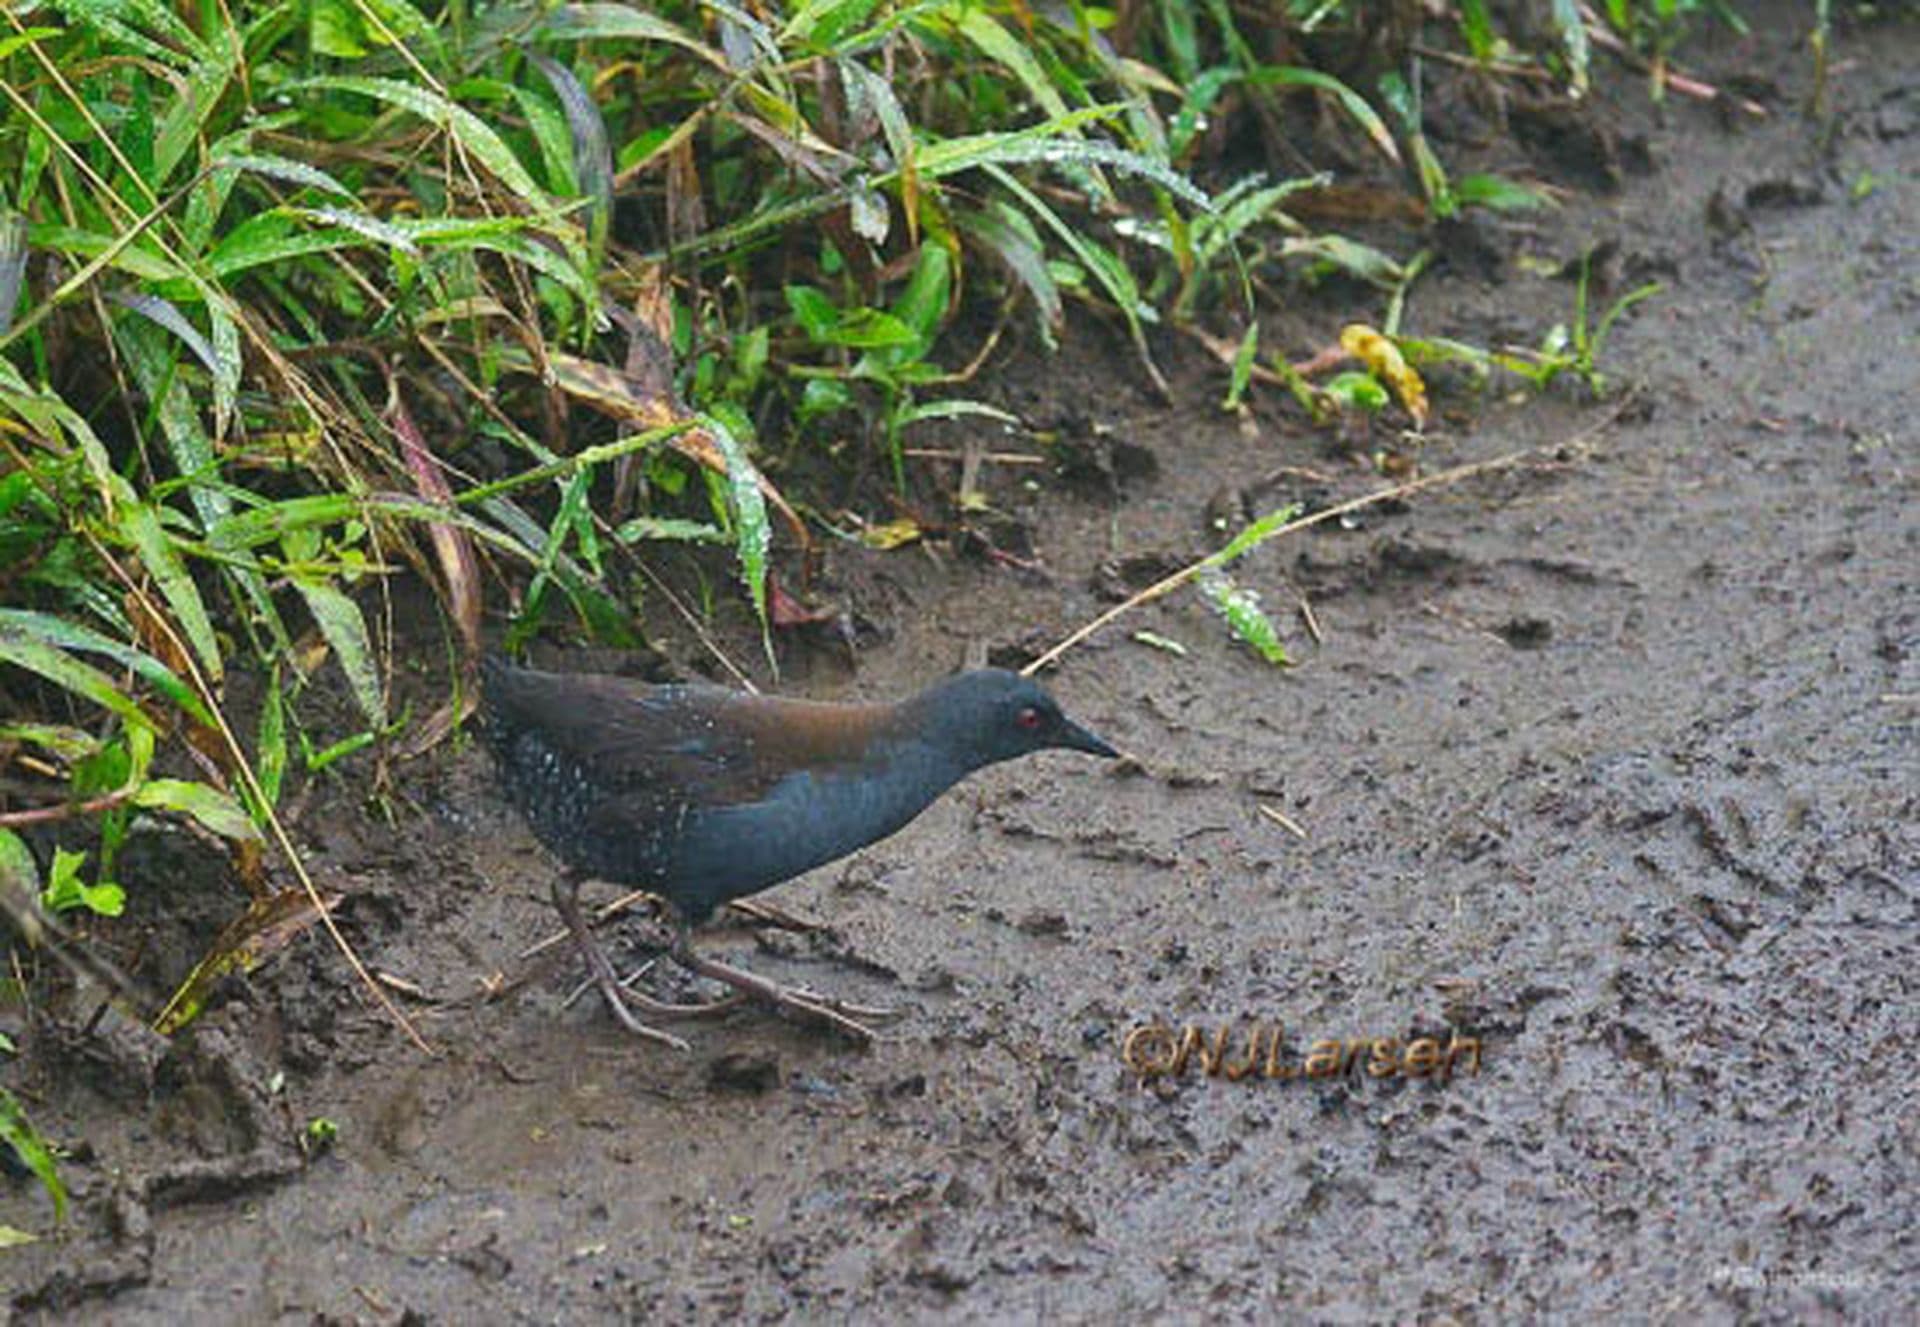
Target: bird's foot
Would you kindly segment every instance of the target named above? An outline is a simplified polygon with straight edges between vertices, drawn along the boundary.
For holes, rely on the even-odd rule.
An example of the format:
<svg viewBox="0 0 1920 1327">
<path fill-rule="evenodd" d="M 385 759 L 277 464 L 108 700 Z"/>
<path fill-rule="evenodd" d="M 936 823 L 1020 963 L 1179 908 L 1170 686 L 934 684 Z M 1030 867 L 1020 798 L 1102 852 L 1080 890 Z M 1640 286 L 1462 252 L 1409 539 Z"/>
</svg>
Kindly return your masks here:
<svg viewBox="0 0 1920 1327">
<path fill-rule="evenodd" d="M 865 1022 L 889 1020 L 900 1016 L 897 1010 L 855 1004 L 801 988 L 785 986 L 740 968 L 697 954 L 688 945 L 680 944 L 671 951 L 673 959 L 693 973 L 733 988 L 740 998 L 750 998 L 836 1029 L 862 1042 L 875 1040 L 878 1034 Z"/>
<path fill-rule="evenodd" d="M 686 1040 L 642 1022 L 629 1005 L 658 1014 L 676 1012 L 675 1008 L 626 989 L 609 970 L 606 982 L 596 974 L 591 983 L 599 986 L 609 1009 L 622 1026 L 635 1035 L 683 1052 L 690 1052 L 692 1048 Z"/>
<path fill-rule="evenodd" d="M 737 992 L 713 1000 L 684 1002 L 671 1002 L 658 999 L 635 989 L 636 984 L 654 968 L 658 961 L 657 957 L 649 960 L 617 983 L 624 1003 L 632 1008 L 658 1017 L 685 1018 L 719 1015 L 738 1007 L 749 998 L 743 993 Z M 598 982 L 590 979 L 574 989 L 563 1003 L 563 1007 L 570 1007 Z"/>
<path fill-rule="evenodd" d="M 578 881 L 569 877 L 556 880 L 552 888 L 552 897 L 575 942 L 576 947 L 588 964 L 592 984 L 599 988 L 610 1011 L 621 1025 L 635 1035 L 683 1052 L 690 1052 L 692 1046 L 683 1039 L 642 1022 L 629 1006 L 630 1002 L 641 1008 L 659 1004 L 624 988 L 604 952 L 591 936 L 580 913 L 576 896 Z"/>
</svg>

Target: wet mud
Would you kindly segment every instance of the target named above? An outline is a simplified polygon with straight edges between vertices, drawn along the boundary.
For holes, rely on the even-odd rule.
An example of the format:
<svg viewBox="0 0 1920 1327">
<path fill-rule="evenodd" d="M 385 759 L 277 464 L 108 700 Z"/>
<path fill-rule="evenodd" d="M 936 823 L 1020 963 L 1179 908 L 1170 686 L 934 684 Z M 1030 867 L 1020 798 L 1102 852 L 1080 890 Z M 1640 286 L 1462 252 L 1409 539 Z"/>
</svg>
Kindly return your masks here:
<svg viewBox="0 0 1920 1327">
<path fill-rule="evenodd" d="M 546 893 L 555 867 L 503 804 L 482 751 L 460 741 L 407 768 L 387 823 L 344 784 L 316 789 L 299 832 L 347 935 L 437 1052 L 424 1056 L 393 1031 L 318 931 L 245 980 L 170 1044 L 82 1000 L 37 1009 L 10 1081 L 67 1156 L 75 1208 L 63 1233 L 0 1255 L 16 1321 L 530 1322 L 799 1315 L 1009 1321 L 1109 1318 L 1504 1321 L 1533 1316 L 1892 1322 L 1914 1314 L 1920 1098 L 1910 1071 L 1920 993 L 1920 444 L 1920 29 L 1892 19 L 1842 43 L 1827 121 L 1803 114 L 1810 61 L 1779 36 L 1717 41 L 1692 58 L 1769 107 L 1764 121 L 1675 101 L 1657 111 L 1637 81 L 1612 79 L 1582 132 L 1530 111 L 1508 137 L 1449 144 L 1450 158 L 1557 179 L 1574 190 L 1557 214 L 1480 224 L 1486 247 L 1563 265 L 1604 239 L 1616 294 L 1651 276 L 1667 288 L 1619 322 L 1605 351 L 1612 400 L 1441 396 L 1442 416 L 1413 456 L 1424 474 L 1533 448 L 1526 461 L 1263 545 L 1238 570 L 1286 630 L 1292 669 L 1263 664 L 1190 588 L 1142 608 L 1067 655 L 1049 681 L 1073 713 L 1131 754 L 1116 767 L 1054 754 L 976 775 L 896 837 L 765 896 L 821 926 L 799 933 L 722 920 L 701 942 L 762 972 L 904 1013 L 871 1049 L 752 1010 L 683 1025 L 691 1055 L 635 1043 L 559 964 L 501 1000 L 476 998 L 556 924 Z M 855 674 L 833 644 L 789 650 L 787 686 L 818 697 L 899 696 L 975 653 L 1018 664 L 1129 593 L 1219 544 L 1218 526 L 1295 500 L 1321 507 L 1379 485 L 1362 456 L 1407 443 L 1311 431 L 1271 399 L 1223 414 L 1224 374 L 1195 342 L 1156 343 L 1177 399 L 1156 403 L 1122 340 L 1083 320 L 1060 358 L 1007 354 L 982 392 L 1073 452 L 1075 471 L 988 464 L 983 481 L 1012 543 L 832 553 L 819 592 L 871 625 Z M 1569 280 L 1461 260 L 1415 287 L 1407 330 L 1478 342 L 1531 341 L 1573 307 Z M 176 981 L 241 897 L 167 834 L 145 835 L 140 869 L 171 886 L 145 973 Z M 44 1199 L 27 1179 L 0 1179 L 0 1222 L 45 1228 Z M 1276 315 L 1262 343 L 1311 354 L 1299 315 Z M 623 963 L 649 931 L 637 914 L 605 928 Z M 1325 1039 L 1350 1061 L 1336 1075 L 1305 1072 Z M 1799 32 L 1799 6 L 1778 5 L 1755 28 Z"/>
</svg>

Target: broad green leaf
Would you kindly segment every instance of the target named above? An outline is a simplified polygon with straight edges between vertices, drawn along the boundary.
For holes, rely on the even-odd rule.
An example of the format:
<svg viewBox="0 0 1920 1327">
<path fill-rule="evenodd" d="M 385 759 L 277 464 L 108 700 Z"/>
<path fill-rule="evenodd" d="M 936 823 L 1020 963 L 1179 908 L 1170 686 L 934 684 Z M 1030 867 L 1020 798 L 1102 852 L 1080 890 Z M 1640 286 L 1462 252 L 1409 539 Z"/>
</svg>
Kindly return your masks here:
<svg viewBox="0 0 1920 1327">
<path fill-rule="evenodd" d="M 477 224 L 457 228 L 422 223 L 410 228 L 416 240 L 424 246 L 454 250 L 475 248 L 488 250 L 516 259 L 568 289 L 588 307 L 598 307 L 598 289 L 580 261 L 572 261 L 528 235 L 515 233 L 494 233 L 493 227 Z M 583 257 L 575 244 L 570 254 Z"/>
<path fill-rule="evenodd" d="M 783 48 L 804 44 L 819 48 L 831 48 L 847 29 L 864 21 L 876 6 L 876 0 L 804 0 L 778 35 L 779 45 Z"/>
<path fill-rule="evenodd" d="M 1270 664 L 1285 665 L 1291 662 L 1275 627 L 1260 606 L 1257 593 L 1240 586 L 1228 575 L 1213 565 L 1198 573 L 1196 583 L 1201 593 L 1227 621 L 1234 635 L 1252 647 Z"/>
<path fill-rule="evenodd" d="M 956 21 L 958 30 L 985 55 L 1005 68 L 1015 76 L 1050 120 L 1061 120 L 1068 116 L 1069 110 L 1046 72 L 1023 43 L 1017 40 L 982 8 L 970 5 L 963 8 Z"/>
<path fill-rule="evenodd" d="M 187 815 L 215 834 L 231 840 L 256 840 L 259 836 L 257 828 L 235 800 L 226 794 L 203 783 L 171 779 L 156 779 L 143 784 L 133 799 L 137 806 Z"/>
<path fill-rule="evenodd" d="M 1338 234 L 1324 234 L 1308 237 L 1293 237 L 1282 241 L 1281 252 L 1284 257 L 1309 259 L 1323 262 L 1371 284 L 1393 291 L 1404 281 L 1406 269 L 1401 263 L 1376 249 Z"/>
<path fill-rule="evenodd" d="M 1068 117 L 1016 132 L 967 136 L 924 146 L 916 158 L 919 176 L 938 179 L 992 162 L 1018 164 L 1042 157 L 1053 160 L 1046 140 L 1121 113 L 1119 107 L 1098 106 L 1071 113 Z M 675 247 L 675 256 L 734 250 L 759 236 L 775 232 L 846 203 L 846 188 L 810 190 L 796 200 L 773 203 L 731 225 L 714 228 Z M 1081 142 L 1072 145 L 1080 155 L 1074 160 L 1110 164 L 1115 157 L 1128 159 L 1131 164 L 1162 171 L 1184 195 L 1194 194 L 1204 201 L 1205 195 L 1171 171 L 1108 144 Z M 894 171 L 872 177 L 867 183 L 878 187 L 901 177 L 902 169 L 897 165 Z"/>
<path fill-rule="evenodd" d="M 1237 349 L 1232 367 L 1229 391 L 1223 403 L 1223 409 L 1233 410 L 1239 407 L 1251 379 L 1252 370 L 1257 358 L 1259 325 L 1257 321 L 1250 321 Z"/>
<path fill-rule="evenodd" d="M 1029 218 L 997 201 L 983 211 L 955 210 L 952 219 L 957 229 L 995 254 L 1034 301 L 1042 338 L 1050 347 L 1063 321 L 1063 308 L 1059 291 L 1047 265 L 1041 241 Z"/>
<path fill-rule="evenodd" d="M 27 844 L 17 833 L 8 829 L 0 829 L 0 888 L 18 897 L 31 899 L 37 897 L 41 888 L 38 864 Z"/>
<path fill-rule="evenodd" d="M 227 491 L 218 484 L 218 458 L 190 392 L 176 372 L 176 355 L 170 342 L 162 342 L 155 324 L 122 318 L 115 329 L 138 386 L 154 406 L 177 473 L 186 481 L 203 529 L 230 512 L 233 503 Z"/>
<path fill-rule="evenodd" d="M 1205 124 L 1214 105 L 1225 90 L 1238 82 L 1240 77 L 1237 70 L 1225 66 L 1208 69 L 1183 81 L 1184 99 L 1168 129 L 1168 152 L 1175 159 L 1182 158 Z"/>
<path fill-rule="evenodd" d="M 1469 50 L 1476 60 L 1486 62 L 1493 55 L 1497 38 L 1486 0 L 1461 0 L 1459 7 L 1459 24 Z"/>
<path fill-rule="evenodd" d="M 240 343 L 239 325 L 233 313 L 233 306 L 223 291 L 208 285 L 206 307 L 208 311 L 214 357 L 213 376 L 216 439 L 223 439 L 235 408 L 244 365 Z"/>
<path fill-rule="evenodd" d="M 41 616 L 17 610 L 0 610 L 0 660 L 34 673 L 77 696 L 115 713 L 130 724 L 147 725 L 151 722 L 134 701 L 122 693 L 106 674 L 51 644 L 39 633 L 29 634 L 20 619 Z"/>
<path fill-rule="evenodd" d="M 1484 206 L 1496 210 L 1531 210 L 1553 205 L 1551 197 L 1526 185 L 1491 174 L 1471 174 L 1462 177 L 1453 184 L 1454 193 L 1460 204 Z"/>
<path fill-rule="evenodd" d="M 308 42 L 313 53 L 337 59 L 358 60 L 367 54 L 364 26 L 358 14 L 347 0 L 309 0 L 308 21 Z"/>
<path fill-rule="evenodd" d="M 963 136 L 924 146 L 919 156 L 919 168 L 924 175 L 943 177 L 960 171 L 988 165 L 1041 164 L 1107 167 L 1148 180 L 1202 212 L 1213 210 L 1209 195 L 1165 163 L 1110 143 L 1083 140 L 1061 141 L 1056 128 L 1052 123 L 1022 132 Z M 1112 113 L 1106 108 L 1093 108 L 1072 114 L 1063 124 L 1077 125 Z"/>
<path fill-rule="evenodd" d="M 1254 178 L 1243 182 L 1216 200 L 1216 215 L 1199 217 L 1194 224 L 1196 261 L 1202 267 L 1209 266 L 1217 255 L 1255 226 L 1270 223 L 1289 230 L 1299 230 L 1298 224 L 1281 209 L 1280 205 L 1291 195 L 1304 189 L 1324 187 L 1332 182 L 1331 174 L 1322 173 L 1311 176 L 1298 177 L 1260 188 Z"/>
<path fill-rule="evenodd" d="M 548 99 L 533 89 L 515 85 L 508 89 L 526 120 L 544 164 L 547 187 L 559 197 L 579 196 L 580 191 L 565 115 Z"/>
<path fill-rule="evenodd" d="M 535 53 L 530 57 L 559 98 L 570 135 L 572 177 L 580 193 L 592 201 L 588 232 L 593 265 L 597 269 L 605 244 L 614 208 L 614 180 L 613 159 L 605 120 L 582 84 L 572 71 L 546 56 Z"/>
<path fill-rule="evenodd" d="M 115 917 L 124 913 L 125 891 L 113 882 L 88 883 L 80 877 L 79 871 L 86 858 L 86 853 L 56 847 L 52 865 L 40 897 L 41 905 L 51 912 L 58 913 L 83 908 L 97 915 Z"/>
<path fill-rule="evenodd" d="M 562 491 L 561 499 L 543 540 L 535 574 L 527 590 L 520 620 L 530 626 L 538 623 L 547 587 L 554 578 L 554 570 L 565 550 L 570 536 L 578 531 L 588 510 L 588 502 L 593 476 L 591 468 L 583 467 L 571 475 Z"/>
<path fill-rule="evenodd" d="M 56 394 L 31 388 L 8 359 L 0 356 L 0 401 L 51 440 L 64 436 L 79 447 L 103 503 L 111 510 L 120 481 L 104 445 L 84 418 Z"/>
<path fill-rule="evenodd" d="M 206 726 L 215 726 L 211 716 L 193 690 L 157 659 L 134 647 L 104 635 L 88 627 L 52 615 L 27 610 L 0 608 L 0 658 L 7 658 L 8 642 L 44 646 L 105 682 L 112 700 L 83 689 L 76 692 L 145 727 L 147 717 L 98 672 L 70 657 L 67 650 L 101 654 L 134 671 L 184 711 Z M 11 660 L 65 687 L 61 678 L 16 658 Z M 78 677 L 74 680 L 84 686 L 94 685 L 90 679 Z"/>
<path fill-rule="evenodd" d="M 5 60 L 27 45 L 50 38 L 64 36 L 64 29 L 51 27 L 33 27 L 23 29 L 0 40 L 0 60 Z"/>
<path fill-rule="evenodd" d="M 1198 69 L 1200 56 L 1200 46 L 1197 28 L 1195 7 L 1187 4 L 1169 4 L 1154 7 L 1160 19 L 1174 75 L 1183 82 L 1191 82 Z"/>
<path fill-rule="evenodd" d="M 354 197 L 354 193 L 325 171 L 303 162 L 270 154 L 249 152 L 220 155 L 213 163 L 214 169 L 234 169 L 264 175 L 290 184 L 307 186 L 348 198 Z"/>
<path fill-rule="evenodd" d="M 921 245 L 915 267 L 906 287 L 894 302 L 889 312 L 917 335 L 916 356 L 926 354 L 946 316 L 951 296 L 951 259 L 945 247 L 929 240 Z"/>
<path fill-rule="evenodd" d="M 799 422 L 805 424 L 815 419 L 842 412 L 853 407 L 854 401 L 852 390 L 845 382 L 830 378 L 812 378 L 807 380 L 802 390 L 797 414 Z"/>
<path fill-rule="evenodd" d="M 1125 318 L 1138 356 L 1150 379 L 1163 396 L 1171 394 L 1165 380 L 1153 361 L 1144 331 L 1143 320 L 1157 316 L 1143 301 L 1130 269 L 1096 240 L 1062 220 L 1047 203 L 999 165 L 986 166 L 986 172 L 1015 197 L 1062 240 L 1100 284 Z"/>
<path fill-rule="evenodd" d="M 1000 423 L 1018 426 L 1021 422 L 1019 417 L 988 403 L 965 398 L 948 398 L 918 403 L 900 412 L 896 417 L 897 424 L 904 425 L 933 419 L 986 418 Z"/>
<path fill-rule="evenodd" d="M 1390 400 L 1387 389 L 1368 372 L 1350 371 L 1336 375 L 1325 384 L 1323 389 L 1327 395 L 1347 408 L 1373 413 L 1384 409 Z"/>
<path fill-rule="evenodd" d="M 59 8 L 69 18 L 96 30 L 114 43 L 138 52 L 167 67 L 176 67 L 183 63 L 182 52 L 158 41 L 130 21 L 139 16 L 139 5 L 123 0 L 66 0 Z M 170 24 L 175 30 L 171 35 L 184 31 L 187 38 L 197 44 L 190 31 L 186 31 L 177 18 L 163 12 L 162 31 Z"/>
<path fill-rule="evenodd" d="M 1244 555 L 1278 533 L 1301 513 L 1299 504 L 1290 504 L 1270 512 L 1247 525 L 1230 541 L 1206 560 L 1212 566 L 1224 566 Z"/>
<path fill-rule="evenodd" d="M 720 419 L 704 415 L 700 421 L 708 428 L 727 465 L 727 492 L 736 525 L 736 550 L 742 577 L 762 627 L 763 643 L 770 663 L 775 666 L 768 629 L 766 575 L 771 532 L 759 474 L 740 443 Z"/>
<path fill-rule="evenodd" d="M 375 729 L 386 727 L 386 706 L 377 661 L 360 607 L 331 581 L 305 575 L 291 578 L 340 663 L 359 708 Z"/>
<path fill-rule="evenodd" d="M 276 664 L 269 672 L 258 723 L 255 768 L 256 779 L 268 808 L 278 804 L 288 760 L 288 749 L 286 739 L 285 706 L 280 667 Z"/>
<path fill-rule="evenodd" d="M 1256 86 L 1291 86 L 1306 87 L 1331 94 L 1363 129 L 1383 154 L 1396 165 L 1401 164 L 1401 156 L 1390 130 L 1382 118 L 1365 100 L 1339 79 L 1318 70 L 1287 66 L 1264 66 L 1247 74 L 1248 81 Z"/>
<path fill-rule="evenodd" d="M 784 287 L 783 293 L 790 310 L 808 337 L 817 342 L 825 342 L 840 315 L 838 309 L 826 295 L 814 287 L 796 284 Z"/>
<path fill-rule="evenodd" d="M 728 541 L 725 532 L 713 525 L 704 522 L 672 518 L 640 517 L 624 522 L 616 532 L 616 538 L 625 544 L 640 541 L 673 541 L 715 543 Z"/>
<path fill-rule="evenodd" d="M 91 259 L 121 246 L 121 236 L 103 234 L 63 225 L 29 224 L 28 240 L 31 247 L 50 250 Z M 178 268 L 146 247 L 139 238 L 119 248 L 108 265 L 145 281 L 174 280 L 182 275 Z"/>
<path fill-rule="evenodd" d="M 410 255 L 417 255 L 420 251 L 413 238 L 405 228 L 385 222 L 359 211 L 326 207 L 292 208 L 293 213 L 323 227 L 336 227 L 345 228 L 385 246 L 397 249 Z"/>
<path fill-rule="evenodd" d="M 117 512 L 119 531 L 135 549 L 149 574 L 153 576 L 207 676 L 209 683 L 218 684 L 224 675 L 224 664 L 210 619 L 197 586 L 163 529 L 156 509 L 133 498 L 130 486 Z"/>
<path fill-rule="evenodd" d="M 872 309 L 861 308 L 846 311 L 824 339 L 827 344 L 863 349 L 885 349 L 914 347 L 922 342 L 914 329 L 890 313 Z"/>
<path fill-rule="evenodd" d="M 8 1144 L 22 1163 L 35 1175 L 53 1202 L 56 1223 L 64 1221 L 67 1201 L 66 1191 L 60 1179 L 52 1151 L 34 1128 L 15 1096 L 8 1090 L 0 1087 L 0 1139 Z"/>
<path fill-rule="evenodd" d="M 410 112 L 444 129 L 506 187 L 541 214 L 550 214 L 552 205 L 506 143 L 479 116 L 432 90 L 394 79 L 345 76 L 325 76 L 291 82 L 283 90 L 290 94 L 311 91 L 362 95 Z"/>
<path fill-rule="evenodd" d="M 542 29 L 543 35 L 559 39 L 600 39 L 662 41 L 681 47 L 723 72 L 727 69 L 727 62 L 721 53 L 667 20 L 636 6 L 608 3 L 561 4 L 548 15 Z"/>
<path fill-rule="evenodd" d="M 50 753 L 62 761 L 71 762 L 96 754 L 101 746 L 101 740 L 85 730 L 60 724 L 30 723 L 0 724 L 0 741 L 28 743 Z"/>
<path fill-rule="evenodd" d="M 250 269 L 308 255 L 352 247 L 357 243 L 356 233 L 341 226 L 314 231 L 299 229 L 299 218 L 289 211 L 276 210 L 260 214 L 237 225 L 222 238 L 208 255 L 206 267 L 215 278 L 226 281 Z"/>
<path fill-rule="evenodd" d="M 118 304 L 149 319 L 174 334 L 207 368 L 215 389 L 216 432 L 222 434 L 236 399 L 242 366 L 237 326 L 226 310 L 224 297 L 218 291 L 202 287 L 210 297 L 206 302 L 213 334 L 212 341 L 203 335 L 172 302 L 144 292 L 117 292 L 110 296 Z"/>
<path fill-rule="evenodd" d="M 153 172 L 146 184 L 157 193 L 172 179 L 174 172 L 196 143 L 203 141 L 207 122 L 218 108 L 243 57 L 238 36 L 229 23 L 210 24 L 215 41 L 200 45 L 188 74 L 185 88 L 170 100 L 169 108 L 156 129 L 153 153 Z"/>
</svg>

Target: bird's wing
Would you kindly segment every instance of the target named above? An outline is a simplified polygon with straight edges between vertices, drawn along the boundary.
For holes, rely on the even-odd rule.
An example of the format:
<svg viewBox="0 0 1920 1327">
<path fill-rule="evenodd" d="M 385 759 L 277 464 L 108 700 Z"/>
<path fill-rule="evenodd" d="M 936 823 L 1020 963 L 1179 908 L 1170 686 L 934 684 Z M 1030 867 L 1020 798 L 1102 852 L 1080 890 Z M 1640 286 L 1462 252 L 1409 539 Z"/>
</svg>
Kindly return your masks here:
<svg viewBox="0 0 1920 1327">
<path fill-rule="evenodd" d="M 758 801 L 777 781 L 799 768 L 825 769 L 857 761 L 893 711 L 884 705 L 834 705 L 752 695 L 704 685 L 652 686 L 617 677 L 549 674 L 518 670 L 488 680 L 486 698 L 489 720 L 507 735 L 531 732 L 557 754 L 579 765 L 607 797 L 616 802 L 635 795 L 651 807 L 669 803 L 714 807 Z"/>
</svg>

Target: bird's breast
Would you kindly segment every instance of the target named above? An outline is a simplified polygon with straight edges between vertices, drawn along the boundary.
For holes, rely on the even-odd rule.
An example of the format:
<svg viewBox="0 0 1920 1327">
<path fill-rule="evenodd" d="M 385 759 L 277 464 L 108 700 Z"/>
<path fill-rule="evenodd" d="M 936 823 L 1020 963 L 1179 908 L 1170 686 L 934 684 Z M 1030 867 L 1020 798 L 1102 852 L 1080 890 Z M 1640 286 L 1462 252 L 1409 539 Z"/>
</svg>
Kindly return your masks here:
<svg viewBox="0 0 1920 1327">
<path fill-rule="evenodd" d="M 917 746 L 894 751 L 887 760 L 838 769 L 795 771 L 774 782 L 758 801 L 725 807 L 696 809 L 688 815 L 671 870 L 682 907 L 710 908 L 729 899 L 745 896 L 840 858 L 899 831 L 964 774 L 948 760 Z"/>
</svg>

